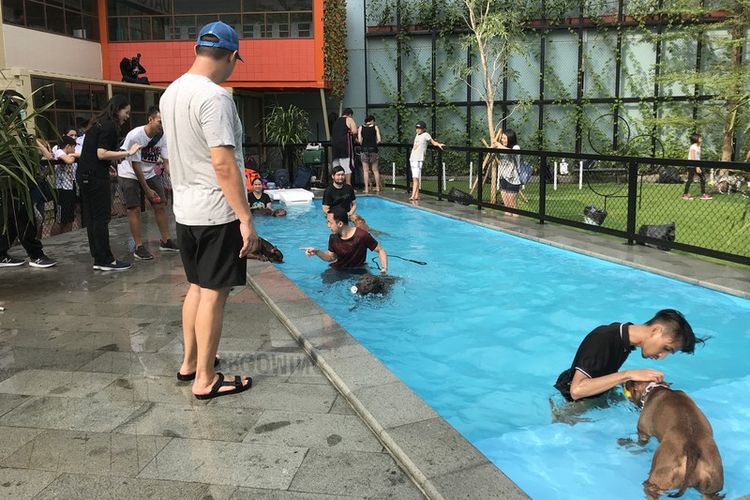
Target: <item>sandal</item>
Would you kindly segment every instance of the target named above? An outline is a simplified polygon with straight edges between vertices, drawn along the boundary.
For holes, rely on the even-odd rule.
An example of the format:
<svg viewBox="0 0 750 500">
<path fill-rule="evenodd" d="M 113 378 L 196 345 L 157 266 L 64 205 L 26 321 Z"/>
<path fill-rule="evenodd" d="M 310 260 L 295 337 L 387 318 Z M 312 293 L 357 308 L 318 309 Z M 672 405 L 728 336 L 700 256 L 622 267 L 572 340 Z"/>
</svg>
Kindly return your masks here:
<svg viewBox="0 0 750 500">
<path fill-rule="evenodd" d="M 230 382 L 225 380 L 224 376 L 221 372 L 217 372 L 217 380 L 212 387 L 210 392 L 207 394 L 194 394 L 195 398 L 201 400 L 205 400 L 226 395 L 230 395 L 244 392 L 252 387 L 252 378 L 246 376 L 247 384 L 242 383 L 243 378 L 238 375 L 234 376 L 234 381 Z M 220 388 L 225 386 L 233 387 L 235 388 L 227 391 L 219 391 Z"/>
<path fill-rule="evenodd" d="M 195 372 L 188 374 L 182 374 L 178 372 L 177 375 L 177 380 L 180 381 L 190 381 L 194 380 L 196 376 L 196 372 Z M 214 365 L 212 366 L 217 367 L 220 363 L 220 358 L 217 356 L 215 359 Z"/>
</svg>

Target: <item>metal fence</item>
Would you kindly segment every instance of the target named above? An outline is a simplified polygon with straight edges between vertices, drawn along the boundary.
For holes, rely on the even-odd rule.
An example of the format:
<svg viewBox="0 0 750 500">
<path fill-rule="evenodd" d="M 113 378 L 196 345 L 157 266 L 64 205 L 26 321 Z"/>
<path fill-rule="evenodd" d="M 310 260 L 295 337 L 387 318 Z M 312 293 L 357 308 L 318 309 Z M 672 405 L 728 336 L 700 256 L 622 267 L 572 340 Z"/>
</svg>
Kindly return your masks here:
<svg viewBox="0 0 750 500">
<path fill-rule="evenodd" d="M 541 224 L 548 221 L 625 238 L 629 244 L 637 243 L 690 252 L 750 265 L 750 165 L 732 162 L 700 161 L 638 157 L 609 156 L 530 150 L 504 150 L 462 147 L 451 147 L 444 150 L 430 148 L 424 163 L 421 192 L 443 199 L 474 205 L 479 209 L 490 208 L 502 210 L 509 215 L 522 215 L 536 218 Z M 412 144 L 380 144 L 380 169 L 385 178 L 385 185 L 397 189 L 409 189 L 411 181 L 408 157 Z M 500 186 L 504 161 L 508 158 L 515 165 L 523 164 L 531 168 L 533 174 L 517 195 L 515 208 L 504 202 Z M 687 176 L 699 166 L 705 178 L 706 199 L 702 198 L 699 176 L 694 174 L 689 197 L 683 197 Z"/>
</svg>

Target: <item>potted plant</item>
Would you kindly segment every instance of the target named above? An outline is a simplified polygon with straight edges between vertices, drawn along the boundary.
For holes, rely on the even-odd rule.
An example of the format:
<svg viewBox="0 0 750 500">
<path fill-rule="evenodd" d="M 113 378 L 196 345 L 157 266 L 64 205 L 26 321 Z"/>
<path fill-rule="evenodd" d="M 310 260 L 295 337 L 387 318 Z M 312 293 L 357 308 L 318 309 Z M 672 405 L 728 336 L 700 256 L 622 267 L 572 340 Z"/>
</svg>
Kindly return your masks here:
<svg viewBox="0 0 750 500">
<path fill-rule="evenodd" d="M 26 98 L 16 91 L 4 88 L 0 93 L 0 213 L 2 214 L 0 222 L 0 235 L 5 235 L 9 229 L 8 221 L 17 210 L 25 210 L 28 217 L 33 220 L 34 215 L 30 188 L 36 185 L 41 173 L 40 155 L 33 135 L 28 131 L 35 129 L 36 118 L 45 119 L 41 114 L 52 106 L 52 101 L 31 112 L 29 104 L 33 95 Z"/>
<path fill-rule="evenodd" d="M 290 177 L 292 174 L 292 160 L 300 160 L 301 148 L 294 153 L 291 147 L 295 145 L 300 145 L 306 142 L 308 137 L 309 116 L 307 112 L 296 106 L 291 105 L 287 107 L 275 106 L 265 115 L 262 121 L 262 127 L 266 143 L 281 146 L 281 166 L 288 165 Z"/>
</svg>

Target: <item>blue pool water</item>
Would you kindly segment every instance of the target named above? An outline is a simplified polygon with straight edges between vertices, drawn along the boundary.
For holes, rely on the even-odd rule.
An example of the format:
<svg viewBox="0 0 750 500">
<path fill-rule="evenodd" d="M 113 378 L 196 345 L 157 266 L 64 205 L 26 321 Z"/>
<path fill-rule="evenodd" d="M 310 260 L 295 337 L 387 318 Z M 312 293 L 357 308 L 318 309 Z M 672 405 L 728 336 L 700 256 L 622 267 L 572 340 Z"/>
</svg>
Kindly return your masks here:
<svg viewBox="0 0 750 500">
<path fill-rule="evenodd" d="M 750 301 L 664 277 L 552 247 L 379 199 L 359 199 L 359 212 L 379 234 L 377 238 L 389 253 L 429 262 L 425 267 L 392 258 L 389 273 L 402 278 L 387 298 L 363 299 L 349 292 L 354 279 L 324 285 L 321 275 L 328 265 L 316 257 L 306 258 L 300 246 L 327 247 L 328 231 L 319 205 L 289 208 L 288 218 L 257 218 L 258 232 L 278 246 L 286 255 L 281 270 L 534 499 L 643 498 L 641 483 L 646 480 L 656 440 L 641 454 L 617 445 L 619 437 L 634 437 L 638 413 L 626 403 L 586 413 L 589 421 L 571 425 L 552 422 L 549 401 L 557 375 L 569 365 L 581 339 L 597 325 L 619 321 L 645 322 L 660 308 L 677 308 L 683 312 L 699 335 L 714 337 L 694 355 L 677 354 L 662 361 L 643 360 L 636 350 L 622 368 L 655 367 L 663 371 L 675 387 L 688 391 L 712 423 L 725 468 L 725 492 L 730 499 L 750 493 L 750 431 L 750 365 L 745 358 L 750 349 Z M 692 490 L 684 498 L 700 498 Z"/>
</svg>

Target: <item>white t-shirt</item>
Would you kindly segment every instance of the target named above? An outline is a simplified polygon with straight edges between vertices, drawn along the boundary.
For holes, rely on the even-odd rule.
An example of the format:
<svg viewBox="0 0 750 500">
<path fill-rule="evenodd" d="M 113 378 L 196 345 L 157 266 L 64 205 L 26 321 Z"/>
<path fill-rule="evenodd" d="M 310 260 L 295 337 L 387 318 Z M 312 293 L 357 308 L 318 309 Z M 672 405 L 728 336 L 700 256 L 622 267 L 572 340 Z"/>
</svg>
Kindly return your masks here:
<svg viewBox="0 0 750 500">
<path fill-rule="evenodd" d="M 701 147 L 698 143 L 694 143 L 689 147 L 688 158 L 688 159 L 701 160 Z M 691 152 L 692 154 L 692 159 L 691 157 Z"/>
<path fill-rule="evenodd" d="M 414 141 L 412 150 L 410 156 L 410 161 L 424 161 L 425 154 L 427 147 L 431 142 L 432 138 L 429 133 L 423 131 L 423 133 L 416 135 Z"/>
<path fill-rule="evenodd" d="M 158 174 L 155 170 L 156 166 L 162 163 L 164 159 L 168 159 L 168 153 L 166 140 L 164 135 L 151 147 L 145 148 L 152 140 L 145 131 L 145 126 L 140 126 L 131 130 L 126 136 L 120 149 L 127 150 L 134 144 L 142 145 L 142 149 L 130 157 L 122 160 L 118 165 L 118 176 L 130 179 L 137 179 L 131 162 L 138 162 L 146 180 L 154 177 Z"/>
<path fill-rule="evenodd" d="M 212 165 L 209 147 L 232 146 L 238 166 L 237 175 L 244 184 L 243 176 L 242 127 L 234 102 L 227 91 L 204 76 L 192 74 L 184 74 L 170 85 L 161 97 L 160 108 L 165 136 L 171 150 L 170 171 L 174 195 L 174 210 L 176 221 L 184 225 L 219 225 L 233 222 L 236 218 L 219 185 Z"/>
</svg>

